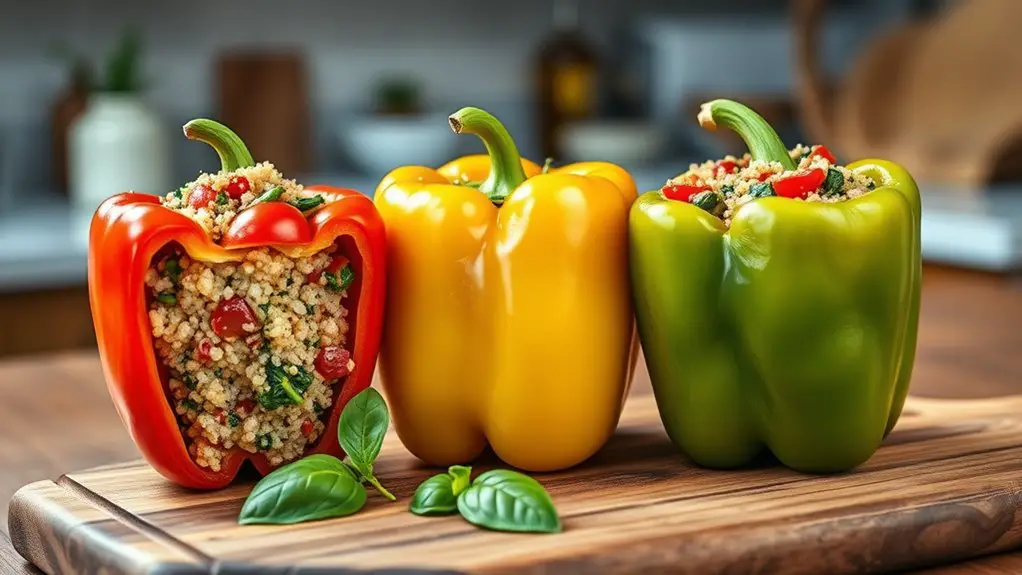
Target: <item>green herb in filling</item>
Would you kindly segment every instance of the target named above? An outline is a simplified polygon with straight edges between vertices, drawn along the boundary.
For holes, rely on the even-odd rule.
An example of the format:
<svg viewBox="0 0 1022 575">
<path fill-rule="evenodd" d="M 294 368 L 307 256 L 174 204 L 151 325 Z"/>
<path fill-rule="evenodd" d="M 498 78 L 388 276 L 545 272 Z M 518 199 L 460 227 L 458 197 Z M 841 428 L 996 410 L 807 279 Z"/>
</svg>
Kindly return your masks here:
<svg viewBox="0 0 1022 575">
<path fill-rule="evenodd" d="M 261 451 L 265 451 L 270 449 L 273 444 L 273 440 L 271 434 L 268 433 L 257 436 L 256 443 L 257 448 Z"/>
<path fill-rule="evenodd" d="M 764 182 L 758 182 L 750 185 L 748 196 L 755 198 L 759 198 L 777 196 L 773 188 L 772 184 Z"/>
<path fill-rule="evenodd" d="M 174 258 L 168 258 L 164 265 L 164 274 L 175 284 L 177 284 L 182 270 L 178 259 Z"/>
<path fill-rule="evenodd" d="M 235 413 L 230 413 L 228 416 L 228 422 L 229 426 L 233 428 L 238 426 L 241 422 L 241 417 Z"/>
<path fill-rule="evenodd" d="M 160 292 L 156 297 L 156 300 L 164 304 L 168 305 L 172 305 L 176 304 L 177 300 L 175 292 L 170 291 Z"/>
<path fill-rule="evenodd" d="M 181 380 L 184 385 L 190 390 L 194 390 L 197 386 L 197 382 L 193 376 L 189 375 L 184 375 Z"/>
<path fill-rule="evenodd" d="M 723 213 L 725 206 L 723 199 L 720 195 L 712 191 L 705 191 L 699 193 L 692 197 L 691 202 L 696 206 L 711 214 L 718 216 Z"/>
<path fill-rule="evenodd" d="M 350 286 L 354 279 L 354 273 L 350 265 L 346 265 L 340 269 L 336 275 L 325 271 L 323 274 L 327 282 L 327 288 L 335 292 L 340 292 L 345 290 Z"/>
<path fill-rule="evenodd" d="M 286 364 L 276 365 L 271 361 L 267 361 L 265 367 L 269 389 L 259 395 L 258 400 L 261 406 L 268 410 L 274 410 L 286 405 L 301 405 L 304 401 L 303 395 L 313 382 L 313 376 L 301 367 Z M 291 366 L 297 370 L 294 375 L 289 374 Z"/>
<path fill-rule="evenodd" d="M 844 185 L 845 180 L 843 174 L 838 170 L 834 168 L 829 168 L 827 174 L 823 187 L 825 195 L 836 195 L 840 193 Z"/>
<path fill-rule="evenodd" d="M 278 185 L 265 192 L 256 198 L 250 205 L 275 201 L 278 201 L 284 192 L 283 186 Z"/>
<path fill-rule="evenodd" d="M 184 408 L 190 411 L 197 411 L 199 407 L 197 403 L 191 399 L 185 398 L 187 399 L 182 400 L 180 405 Z"/>
<path fill-rule="evenodd" d="M 319 206 L 325 202 L 325 200 L 322 195 L 317 195 L 310 197 L 301 198 L 289 203 L 303 212 L 311 210 Z"/>
<path fill-rule="evenodd" d="M 720 193 L 726 196 L 734 193 L 734 186 L 730 184 L 723 184 L 720 189 Z"/>
<path fill-rule="evenodd" d="M 222 191 L 217 194 L 217 196 L 215 200 L 215 204 L 220 206 L 227 205 L 229 198 L 225 192 Z"/>
</svg>

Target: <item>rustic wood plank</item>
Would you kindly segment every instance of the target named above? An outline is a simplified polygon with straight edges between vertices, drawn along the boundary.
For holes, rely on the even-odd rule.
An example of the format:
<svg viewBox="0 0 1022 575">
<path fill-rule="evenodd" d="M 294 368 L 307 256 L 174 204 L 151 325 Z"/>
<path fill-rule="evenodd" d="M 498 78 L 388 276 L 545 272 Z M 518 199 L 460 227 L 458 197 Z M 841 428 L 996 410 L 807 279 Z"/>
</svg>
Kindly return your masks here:
<svg viewBox="0 0 1022 575">
<path fill-rule="evenodd" d="M 0 361 L 0 436 L 17 440 L 0 443 L 0 512 L 6 517 L 9 498 L 23 484 L 106 463 L 138 456 L 115 414 L 108 397 L 95 350 L 85 352 L 37 355 Z M 1022 354 L 1022 331 L 1016 328 L 1022 320 L 1022 283 L 1002 276 L 927 266 L 924 270 L 924 280 L 918 357 L 912 385 L 913 394 L 944 398 L 983 397 L 1022 393 Z M 935 575 L 999 575 L 1022 572 L 1022 553 L 1014 552 L 923 571 Z M 913 440 L 910 432 L 924 435 L 961 434 L 976 425 L 962 421 L 952 426 L 933 427 L 904 418 L 889 442 Z M 21 565 L 21 559 L 0 540 L 0 572 L 8 565 Z M 633 390 L 637 394 L 648 393 L 648 377 L 640 362 Z M 38 314 L 60 317 L 64 307 L 40 306 L 30 323 L 40 323 Z M 616 441 L 606 450 L 639 448 L 635 440 Z M 7 530 L 7 523 L 0 520 L 0 531 Z M 658 447 L 643 447 L 656 455 Z M 886 448 L 875 458 L 888 457 Z M 16 316 L 0 313 L 8 321 Z M 15 320 L 11 325 L 24 327 Z"/>
<path fill-rule="evenodd" d="M 259 567 L 313 573 L 332 569 L 479 572 L 585 572 L 628 573 L 644 570 L 690 573 L 862 573 L 935 565 L 1022 547 L 1022 396 L 975 400 L 910 399 L 907 415 L 874 458 L 852 473 L 818 476 L 799 474 L 769 463 L 737 472 L 708 471 L 691 465 L 672 448 L 660 426 L 651 395 L 631 397 L 614 440 L 590 461 L 569 471 L 538 475 L 558 504 L 566 532 L 550 536 L 526 536 L 478 530 L 456 517 L 422 518 L 407 513 L 407 502 L 417 483 L 437 470 L 423 468 L 404 451 L 393 432 L 386 439 L 377 469 L 381 478 L 402 501 L 395 505 L 373 494 L 366 508 L 354 517 L 290 526 L 238 526 L 235 520 L 250 483 L 215 492 L 190 492 L 167 483 L 144 463 L 111 466 L 68 475 L 55 484 L 35 484 L 18 493 L 12 506 L 12 529 L 17 547 L 49 573 L 52 560 L 24 542 L 23 526 L 53 523 L 52 506 L 92 504 L 93 510 L 75 509 L 76 531 L 106 541 L 117 539 L 119 546 L 103 548 L 103 554 L 143 561 L 225 570 Z M 134 572 L 116 564 L 112 572 Z M 491 458 L 479 470 L 495 465 Z"/>
</svg>

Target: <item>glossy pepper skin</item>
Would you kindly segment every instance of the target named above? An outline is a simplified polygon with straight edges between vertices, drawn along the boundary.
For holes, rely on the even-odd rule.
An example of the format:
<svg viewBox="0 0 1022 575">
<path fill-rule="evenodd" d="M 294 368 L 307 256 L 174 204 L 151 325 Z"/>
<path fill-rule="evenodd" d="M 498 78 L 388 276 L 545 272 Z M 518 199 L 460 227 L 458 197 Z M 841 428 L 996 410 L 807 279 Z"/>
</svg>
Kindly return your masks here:
<svg viewBox="0 0 1022 575">
<path fill-rule="evenodd" d="M 622 168 L 607 163 L 579 163 L 542 173 L 541 167 L 521 159 L 507 132 L 491 115 L 468 107 L 451 116 L 454 131 L 482 136 L 491 156 L 473 156 L 454 161 L 436 170 L 417 166 L 397 168 L 379 184 L 375 200 L 386 225 L 388 240 L 388 300 L 380 362 L 381 379 L 400 439 L 411 453 L 431 465 L 465 464 L 476 458 L 488 444 L 505 463 L 531 472 L 560 469 L 579 464 L 599 449 L 615 429 L 633 369 L 637 347 L 628 281 L 627 224 L 629 206 L 636 196 L 634 181 Z M 451 184 L 455 180 L 475 182 L 478 187 Z"/>
<path fill-rule="evenodd" d="M 728 231 L 719 219 L 688 203 L 664 199 L 658 191 L 642 194 L 630 214 L 631 270 L 639 331 L 661 418 L 673 443 L 698 464 L 716 469 L 743 466 L 766 449 L 792 469 L 808 472 L 835 472 L 850 469 L 866 461 L 897 422 L 906 398 L 915 355 L 920 293 L 920 200 L 916 185 L 906 169 L 885 160 L 862 160 L 846 167 L 874 178 L 877 188 L 864 196 L 839 203 L 809 203 L 778 197 L 761 198 L 739 208 Z"/>
<path fill-rule="evenodd" d="M 315 187 L 308 189 L 337 198 L 307 218 L 295 208 L 282 202 L 256 204 L 241 214 L 248 214 L 218 245 L 192 220 L 160 205 L 158 196 L 126 192 L 103 201 L 93 218 L 90 230 L 88 277 L 91 310 L 106 382 L 118 413 L 143 456 L 162 475 L 181 486 L 198 489 L 216 489 L 229 485 L 243 462 L 249 458 L 262 475 L 273 469 L 265 457 L 235 448 L 226 457 L 219 472 L 197 466 L 189 454 L 168 398 L 161 365 L 154 352 L 144 277 L 154 257 L 167 243 L 176 242 L 194 259 L 206 262 L 239 261 L 248 247 L 271 246 L 292 257 L 311 255 L 339 240 L 354 268 L 355 279 L 348 292 L 350 334 L 356 368 L 342 384 L 321 439 L 306 452 L 341 455 L 335 430 L 340 412 L 349 399 L 370 385 L 378 350 L 382 319 L 385 278 L 385 252 L 383 223 L 369 198 L 355 191 L 341 188 Z M 225 159 L 224 169 L 238 168 Z"/>
</svg>

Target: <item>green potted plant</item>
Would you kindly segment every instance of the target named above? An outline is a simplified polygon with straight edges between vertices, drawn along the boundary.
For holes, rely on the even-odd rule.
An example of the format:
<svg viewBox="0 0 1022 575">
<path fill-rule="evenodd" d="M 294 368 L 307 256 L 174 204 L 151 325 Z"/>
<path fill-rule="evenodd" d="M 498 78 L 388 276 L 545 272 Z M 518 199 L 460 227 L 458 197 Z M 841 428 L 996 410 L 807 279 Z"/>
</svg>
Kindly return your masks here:
<svg viewBox="0 0 1022 575">
<path fill-rule="evenodd" d="M 169 154 L 166 131 L 159 117 L 146 102 L 143 93 L 141 41 L 136 32 L 128 30 L 124 33 L 106 59 L 100 80 L 91 86 L 85 111 L 75 119 L 71 126 L 68 143 L 69 187 L 75 225 L 85 229 L 76 233 L 84 242 L 87 238 L 87 228 L 93 212 L 100 203 L 111 195 L 128 190 L 151 193 L 164 193 L 171 185 Z"/>
</svg>

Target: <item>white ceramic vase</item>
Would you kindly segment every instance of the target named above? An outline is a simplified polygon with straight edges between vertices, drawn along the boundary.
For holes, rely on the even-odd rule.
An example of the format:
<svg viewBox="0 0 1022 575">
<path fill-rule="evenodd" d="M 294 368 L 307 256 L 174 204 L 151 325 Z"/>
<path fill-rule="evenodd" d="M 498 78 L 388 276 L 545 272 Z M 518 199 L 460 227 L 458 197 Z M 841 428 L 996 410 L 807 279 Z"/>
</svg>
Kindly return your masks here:
<svg viewBox="0 0 1022 575">
<path fill-rule="evenodd" d="M 126 191 L 134 191 L 155 194 L 165 194 L 172 188 L 168 135 L 158 115 L 136 94 L 108 93 L 96 93 L 90 99 L 86 109 L 71 126 L 68 142 L 69 180 L 73 232 L 78 239 L 87 242 L 89 222 L 98 205 L 111 196 Z"/>
</svg>

